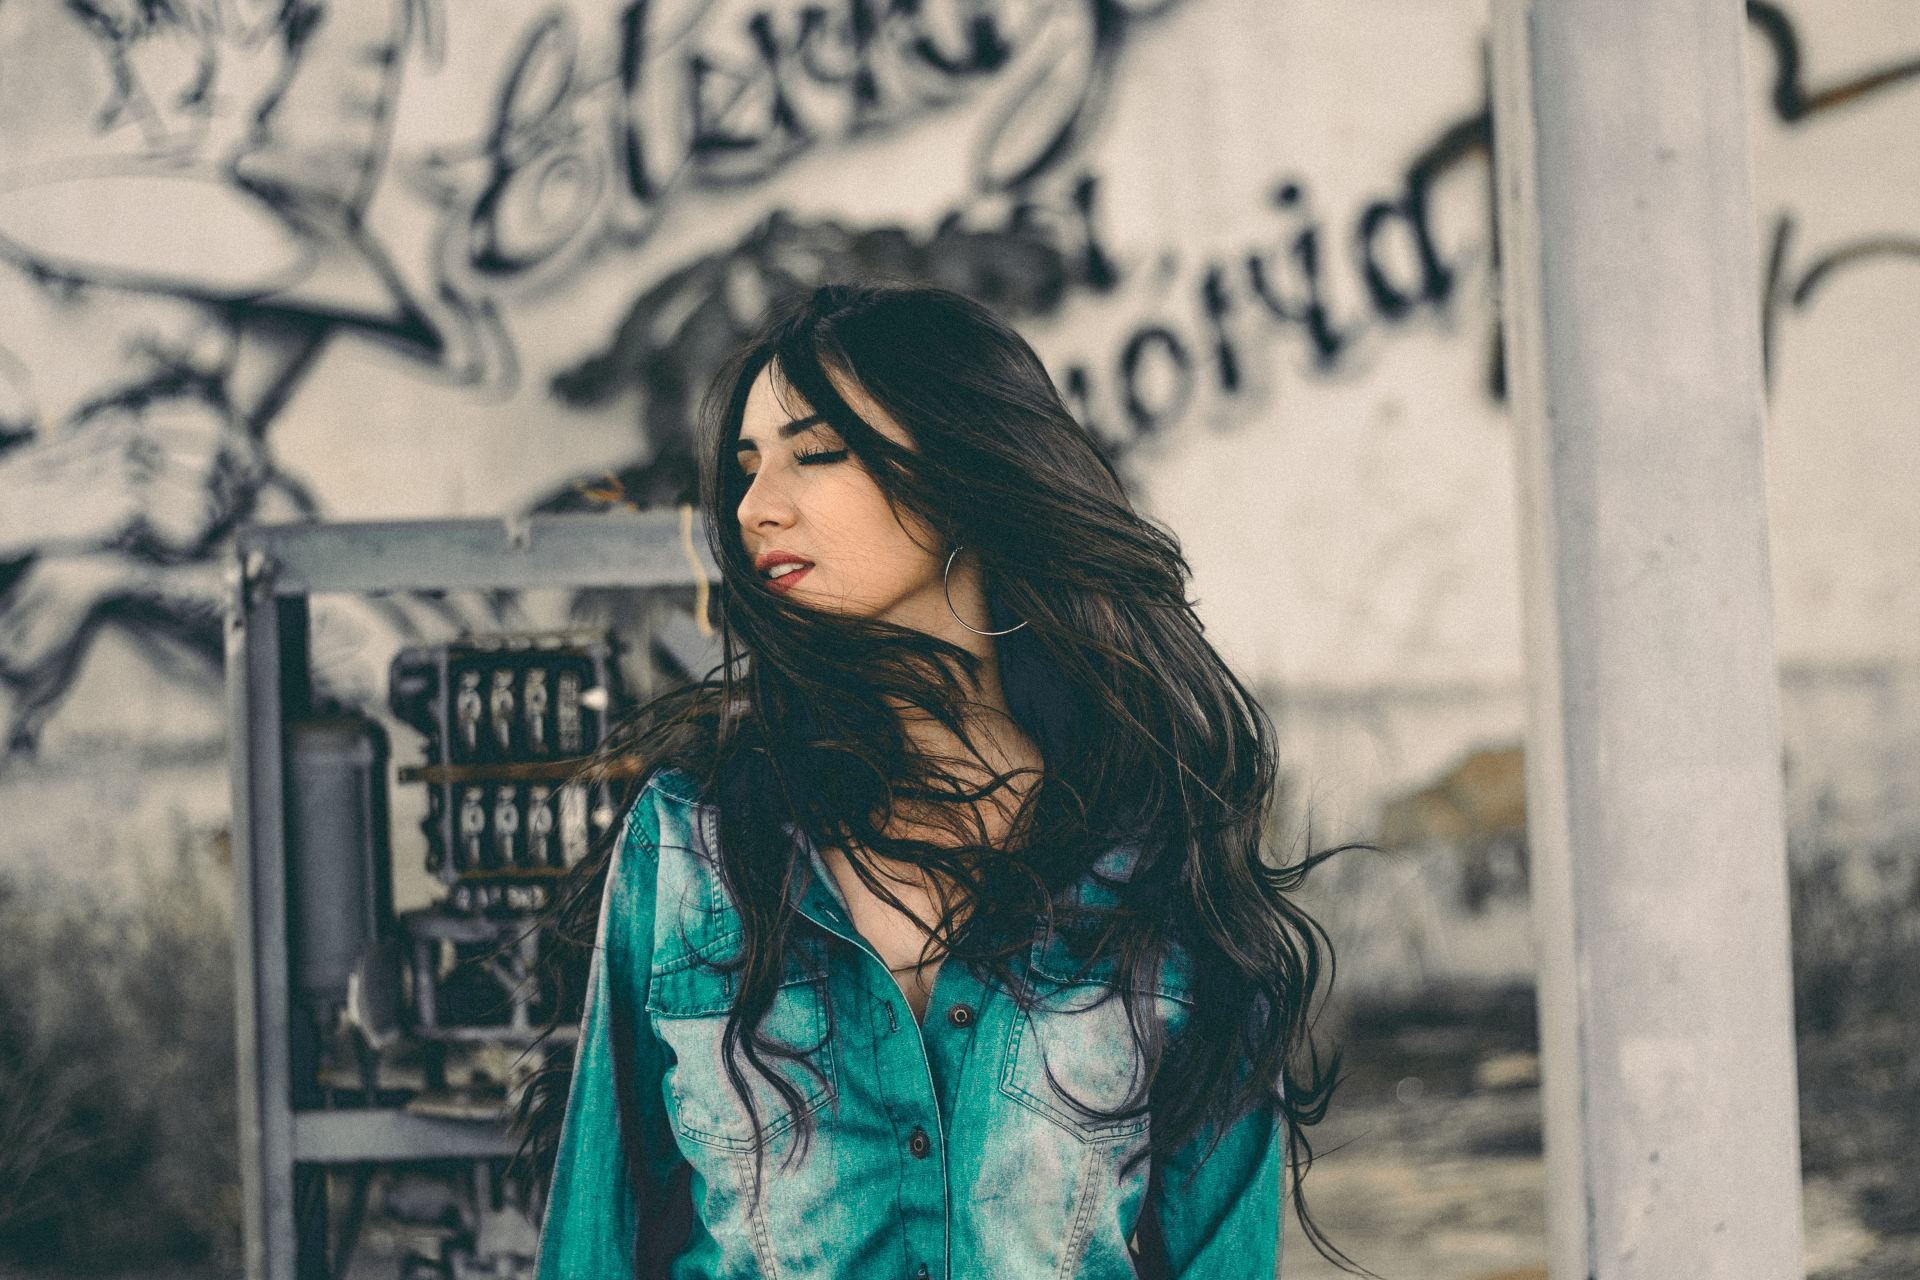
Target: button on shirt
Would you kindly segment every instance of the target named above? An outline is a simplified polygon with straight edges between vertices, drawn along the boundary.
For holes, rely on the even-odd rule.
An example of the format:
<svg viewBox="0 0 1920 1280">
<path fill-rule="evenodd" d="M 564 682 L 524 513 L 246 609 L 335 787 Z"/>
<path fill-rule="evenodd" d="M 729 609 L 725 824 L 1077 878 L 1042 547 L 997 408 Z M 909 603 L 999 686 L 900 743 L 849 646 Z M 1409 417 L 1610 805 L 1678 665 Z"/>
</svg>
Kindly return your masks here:
<svg viewBox="0 0 1920 1280">
<path fill-rule="evenodd" d="M 1150 1213 L 1173 1276 L 1270 1280 L 1279 1264 L 1280 1126 L 1269 1108 L 1245 1115 L 1206 1158 L 1206 1129 L 1154 1170 L 1144 1160 L 1122 1178 L 1119 1166 L 1148 1142 L 1150 1117 L 1087 1117 L 1069 1099 L 1115 1111 L 1136 1086 L 1140 1065 L 1122 999 L 1103 995 L 1098 968 L 1084 972 L 1055 937 L 1035 942 L 1024 969 L 1042 1003 L 1029 1013 L 961 963 L 940 966 L 922 1027 L 879 956 L 857 932 L 816 847 L 795 828 L 800 921 L 763 1032 L 801 1050 L 810 1065 L 770 1060 L 801 1101 L 796 1108 L 742 1058 L 737 1059 L 760 1115 L 758 1131 L 731 1085 L 720 1052 L 733 981 L 700 963 L 738 955 L 742 924 L 716 873 L 716 817 L 683 773 L 659 773 L 629 811 L 610 866 L 569 1096 L 540 1241 L 538 1280 L 609 1280 L 636 1275 L 636 1245 L 655 1224 L 636 1220 L 636 1191 L 658 1210 L 674 1186 L 691 1197 L 691 1234 L 668 1268 L 673 1280 L 769 1276 L 847 1280 L 1063 1277 L 1114 1280 L 1138 1274 L 1129 1243 Z M 1175 958 L 1135 998 L 1153 1002 L 1175 1037 L 1193 1000 L 1185 966 Z M 1121 846 L 1102 859 L 1101 871 L 1122 873 L 1138 846 Z M 641 1155 L 629 1165 L 620 1135 L 636 1135 Z M 801 1118 L 815 1126 L 803 1153 L 795 1146 Z M 756 1146 L 764 1162 L 757 1202 L 752 1195 Z"/>
</svg>

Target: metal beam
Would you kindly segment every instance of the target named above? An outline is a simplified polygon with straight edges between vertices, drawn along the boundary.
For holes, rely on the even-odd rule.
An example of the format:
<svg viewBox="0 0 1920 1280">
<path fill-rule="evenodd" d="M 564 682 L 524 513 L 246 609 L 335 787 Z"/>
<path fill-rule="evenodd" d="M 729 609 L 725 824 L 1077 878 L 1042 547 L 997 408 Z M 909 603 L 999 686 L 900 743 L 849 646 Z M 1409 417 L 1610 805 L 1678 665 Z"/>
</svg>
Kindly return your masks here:
<svg viewBox="0 0 1920 1280">
<path fill-rule="evenodd" d="M 1734 0 L 1496 0 L 1494 19 L 1495 152 L 1509 382 L 1518 438 L 1530 716 L 1526 768 L 1539 972 L 1551 1273 L 1558 1280 L 1783 1280 L 1803 1274 L 1778 695 L 1767 530 L 1757 248 L 1750 188 L 1742 7 Z"/>
<path fill-rule="evenodd" d="M 517 1153 L 517 1142 L 510 1137 L 504 1120 L 470 1120 L 408 1114 L 388 1109 L 358 1109 L 296 1111 L 293 1118 L 294 1158 L 301 1163 L 328 1164 L 507 1158 Z"/>
<path fill-rule="evenodd" d="M 419 590 L 528 590 L 589 587 L 648 588 L 684 585 L 696 577 L 695 564 L 711 583 L 720 577 L 706 544 L 705 523 L 694 512 L 612 512 L 594 516 L 537 516 L 516 520 L 491 519 L 270 525 L 245 527 L 237 537 L 238 550 L 251 575 L 270 582 L 273 593 L 288 596 L 325 592 L 377 592 Z"/>
<path fill-rule="evenodd" d="M 226 629 L 229 729 L 233 742 L 247 747 L 233 752 L 232 798 L 239 1160 L 244 1190 L 244 1274 L 251 1280 L 291 1280 L 295 1273 L 294 1194 L 292 1172 L 290 1008 L 287 986 L 284 719 L 304 705 L 306 601 L 275 598 L 264 583 L 236 571 Z"/>
</svg>

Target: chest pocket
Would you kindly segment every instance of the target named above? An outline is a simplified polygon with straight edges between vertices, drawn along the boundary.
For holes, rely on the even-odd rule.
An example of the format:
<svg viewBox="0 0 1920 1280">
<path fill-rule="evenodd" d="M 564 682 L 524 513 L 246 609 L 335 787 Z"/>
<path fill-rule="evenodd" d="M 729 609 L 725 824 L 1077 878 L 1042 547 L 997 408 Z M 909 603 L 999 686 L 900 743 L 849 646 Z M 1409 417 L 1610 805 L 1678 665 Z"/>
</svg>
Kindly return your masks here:
<svg viewBox="0 0 1920 1280">
<path fill-rule="evenodd" d="M 1145 1132 L 1150 1120 L 1144 1111 L 1130 1117 L 1108 1118 L 1087 1111 L 1115 1112 L 1139 1088 L 1146 1065 L 1121 993 L 1109 988 L 1117 975 L 1117 957 L 1108 956 L 1091 965 L 1072 953 L 1059 934 L 1035 943 L 1028 963 L 1036 1000 L 1032 1009 L 1012 1017 L 998 1086 L 1003 1094 L 1049 1119 L 1085 1142 L 1117 1141 Z M 1171 957 L 1154 977 L 1133 992 L 1138 1017 L 1162 1019 L 1168 1039 L 1178 1035 L 1193 1001 L 1183 965 Z"/>
<path fill-rule="evenodd" d="M 838 1094 L 834 1052 L 827 1035 L 826 952 L 818 939 L 798 935 L 788 941 L 780 985 L 761 1025 L 762 1035 L 800 1052 L 820 1072 L 816 1076 L 804 1063 L 767 1057 L 767 1066 L 795 1089 L 802 1101 L 798 1108 L 788 1103 L 737 1045 L 734 1057 L 757 1110 L 760 1133 L 729 1078 L 722 1059 L 722 1036 L 735 995 L 735 976 L 713 971 L 703 960 L 732 957 L 739 949 L 737 933 L 703 948 L 658 956 L 650 977 L 647 1006 L 656 1034 L 672 1052 L 664 1081 L 673 1105 L 675 1128 L 683 1138 L 709 1147 L 746 1151 L 762 1142 L 774 1147 L 800 1117 L 819 1109 Z"/>
</svg>

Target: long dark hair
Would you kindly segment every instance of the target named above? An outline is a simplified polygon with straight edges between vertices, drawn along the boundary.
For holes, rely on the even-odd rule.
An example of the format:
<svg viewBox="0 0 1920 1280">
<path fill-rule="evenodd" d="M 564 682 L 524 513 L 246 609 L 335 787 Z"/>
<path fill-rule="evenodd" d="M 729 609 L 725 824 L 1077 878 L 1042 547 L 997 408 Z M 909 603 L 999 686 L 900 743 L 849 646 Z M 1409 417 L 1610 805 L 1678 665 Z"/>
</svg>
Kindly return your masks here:
<svg viewBox="0 0 1920 1280">
<path fill-rule="evenodd" d="M 1338 1053 L 1323 1060 L 1313 1038 L 1313 1003 L 1333 971 L 1327 935 L 1290 897 L 1306 872 L 1347 845 L 1280 866 L 1267 859 L 1278 774 L 1270 718 L 1210 645 L 1185 593 L 1190 572 L 1174 536 L 1134 511 L 1110 462 L 1066 408 L 1034 350 L 990 311 L 952 291 L 891 282 L 826 286 L 779 308 L 718 376 L 703 406 L 700 498 L 717 564 L 722 663 L 710 674 L 649 702 L 603 747 L 598 767 L 633 775 L 674 766 L 718 809 L 718 868 L 745 927 L 722 1051 L 733 1086 L 758 1121 L 736 1050 L 798 1111 L 803 1099 L 767 1059 L 797 1056 L 757 1030 L 773 999 L 794 925 L 792 822 L 824 848 L 838 846 L 880 899 L 902 906 L 870 858 L 909 863 L 947 891 L 930 946 L 978 969 L 1026 1003 L 1010 963 L 1050 928 L 1090 961 L 1103 957 L 1140 1033 L 1149 1071 L 1123 1113 L 1151 1109 L 1150 1147 L 1135 1159 L 1171 1152 L 1211 1122 L 1219 1135 L 1251 1107 L 1272 1105 L 1283 1119 L 1297 1216 L 1318 1250 L 1345 1263 L 1307 1214 L 1299 1177 L 1313 1157 L 1305 1130 L 1324 1116 L 1337 1078 Z M 1028 624 L 996 641 L 1003 690 L 1016 724 L 1039 746 L 1045 768 L 974 783 L 980 767 L 916 750 L 903 728 L 901 707 L 936 720 L 968 744 L 967 696 L 981 664 L 970 652 L 912 628 L 808 608 L 759 587 L 735 514 L 747 484 L 732 455 L 750 385 L 771 364 L 778 383 L 827 420 L 898 511 L 980 557 L 993 629 Z M 604 846 L 576 866 L 550 917 L 571 992 L 582 988 L 609 859 Z M 545 1188 L 571 1077 L 564 1061 L 536 1078 L 520 1097 L 523 1177 Z M 1190 958 L 1195 1004 L 1176 1038 L 1134 1001 L 1176 945 Z M 1065 891 L 1119 840 L 1140 842 L 1115 907 L 1077 905 Z M 1030 782 L 1008 836 L 989 844 L 976 803 Z M 855 385 L 912 435 L 910 451 L 862 420 L 841 392 Z M 885 827 L 902 811 L 939 814 L 940 840 L 889 837 Z"/>
</svg>

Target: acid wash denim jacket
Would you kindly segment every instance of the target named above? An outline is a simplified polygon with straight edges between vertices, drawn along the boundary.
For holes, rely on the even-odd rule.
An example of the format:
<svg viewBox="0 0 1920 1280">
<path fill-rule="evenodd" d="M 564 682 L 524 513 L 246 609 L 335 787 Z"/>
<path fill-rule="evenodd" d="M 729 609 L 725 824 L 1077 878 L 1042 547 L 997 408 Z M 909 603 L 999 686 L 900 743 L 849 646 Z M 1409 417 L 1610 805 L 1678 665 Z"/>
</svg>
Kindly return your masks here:
<svg viewBox="0 0 1920 1280">
<path fill-rule="evenodd" d="M 1148 1142 L 1148 1116 L 1107 1123 L 1081 1115 L 1052 1082 L 1096 1108 L 1117 1111 L 1135 1082 L 1138 1056 L 1119 995 L 1092 1005 L 1101 988 L 1051 941 L 1037 942 L 1024 967 L 1045 1003 L 1024 1015 L 1009 996 L 956 963 L 940 966 L 922 1028 L 878 954 L 857 931 L 811 840 L 796 839 L 802 914 L 764 1031 L 796 1047 L 813 1046 L 824 1083 L 796 1062 L 770 1060 L 797 1088 L 818 1130 L 790 1168 L 797 1113 L 741 1058 L 765 1128 L 763 1195 L 749 1208 L 755 1132 L 721 1065 L 721 1031 L 732 997 L 729 978 L 695 964 L 697 957 L 735 955 L 742 926 L 712 863 L 717 817 L 681 771 L 656 774 L 628 814 L 610 866 L 558 1154 L 541 1230 L 538 1280 L 624 1280 L 639 1273 L 636 1246 L 658 1223 L 637 1221 L 636 1196 L 657 1208 L 675 1185 L 692 1201 L 686 1243 L 665 1266 L 669 1279 L 759 1277 L 769 1280 L 1026 1280 L 1135 1277 L 1129 1242 L 1137 1227 L 1157 1225 L 1170 1275 L 1218 1280 L 1272 1280 L 1278 1269 L 1281 1200 L 1279 1126 L 1270 1108 L 1246 1114 L 1203 1161 L 1208 1130 L 1156 1170 L 1145 1159 L 1122 1179 L 1121 1162 Z M 1176 1036 L 1193 994 L 1182 965 L 1170 962 L 1150 993 Z M 1102 870 L 1123 866 L 1138 844 L 1103 855 Z M 635 1133 L 643 1157 L 629 1165 L 619 1136 Z M 826 1042 L 825 996 L 834 1002 L 835 1036 Z"/>
</svg>

